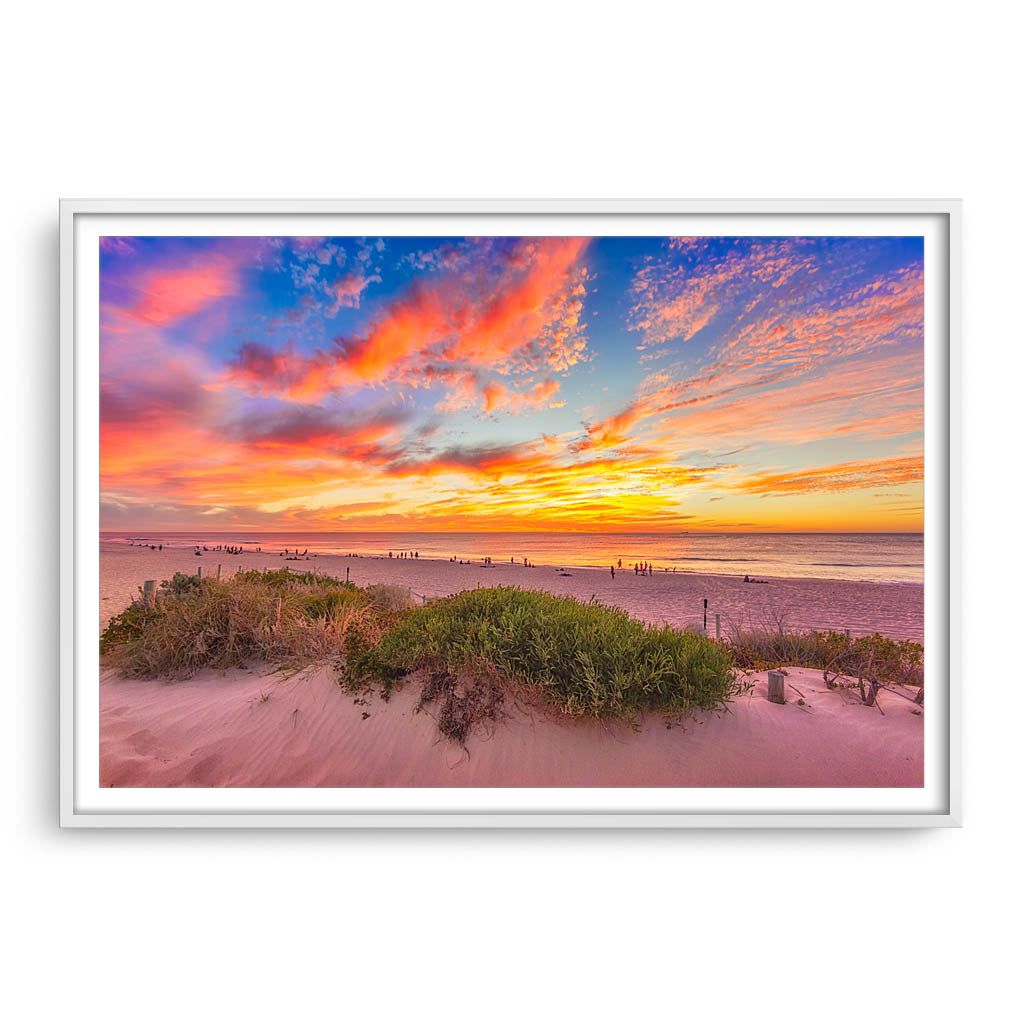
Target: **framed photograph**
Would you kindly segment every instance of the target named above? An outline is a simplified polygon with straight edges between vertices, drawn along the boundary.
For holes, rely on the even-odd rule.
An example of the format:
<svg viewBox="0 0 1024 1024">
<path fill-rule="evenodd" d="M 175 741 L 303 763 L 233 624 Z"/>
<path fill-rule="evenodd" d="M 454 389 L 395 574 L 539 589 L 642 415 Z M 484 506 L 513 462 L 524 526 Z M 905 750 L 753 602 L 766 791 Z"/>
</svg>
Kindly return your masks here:
<svg viewBox="0 0 1024 1024">
<path fill-rule="evenodd" d="M 960 203 L 953 201 L 68 201 L 61 203 L 61 824 L 78 827 L 906 827 L 960 824 L 960 736 L 957 413 Z"/>
</svg>

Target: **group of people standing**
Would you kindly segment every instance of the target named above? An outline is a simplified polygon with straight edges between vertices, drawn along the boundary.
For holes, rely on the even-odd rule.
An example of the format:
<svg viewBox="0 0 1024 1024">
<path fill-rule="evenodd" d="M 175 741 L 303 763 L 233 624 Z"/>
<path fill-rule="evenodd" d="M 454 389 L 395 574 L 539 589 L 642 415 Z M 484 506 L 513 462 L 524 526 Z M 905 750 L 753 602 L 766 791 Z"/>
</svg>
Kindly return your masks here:
<svg viewBox="0 0 1024 1024">
<path fill-rule="evenodd" d="M 222 544 L 211 547 L 204 545 L 195 545 L 194 555 L 201 556 L 203 552 L 220 552 L 235 555 L 239 555 L 245 553 L 245 548 L 238 545 L 226 545 Z M 253 549 L 257 553 L 261 553 L 261 547 L 258 546 Z"/>
<path fill-rule="evenodd" d="M 397 556 L 395 555 L 393 551 L 389 551 L 388 555 L 389 559 L 396 557 L 400 559 L 413 558 L 418 559 L 419 556 L 418 551 L 405 551 L 399 552 Z"/>
</svg>

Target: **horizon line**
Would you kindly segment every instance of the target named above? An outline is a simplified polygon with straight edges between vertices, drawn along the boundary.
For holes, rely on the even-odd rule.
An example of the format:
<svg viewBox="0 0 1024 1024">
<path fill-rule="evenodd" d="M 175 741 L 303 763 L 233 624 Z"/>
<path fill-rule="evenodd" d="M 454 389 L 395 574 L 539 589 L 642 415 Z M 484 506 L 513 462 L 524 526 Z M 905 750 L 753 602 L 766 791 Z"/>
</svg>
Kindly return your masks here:
<svg viewBox="0 0 1024 1024">
<path fill-rule="evenodd" d="M 925 530 L 822 530 L 702 529 L 666 531 L 662 530 L 593 531 L 579 530 L 427 530 L 417 529 L 395 530 L 368 530 L 364 529 L 334 530 L 296 529 L 288 530 L 241 527 L 233 530 L 184 529 L 146 528 L 99 529 L 99 534 L 127 534 L 135 532 L 144 532 L 174 534 L 225 534 L 252 533 L 289 535 L 294 534 L 322 535 L 349 534 L 402 536 L 409 534 L 457 535 L 487 535 L 491 534 L 542 535 L 630 536 L 640 534 L 659 536 L 676 536 L 692 534 L 709 535 L 747 534 L 756 535 L 924 535 Z"/>
</svg>

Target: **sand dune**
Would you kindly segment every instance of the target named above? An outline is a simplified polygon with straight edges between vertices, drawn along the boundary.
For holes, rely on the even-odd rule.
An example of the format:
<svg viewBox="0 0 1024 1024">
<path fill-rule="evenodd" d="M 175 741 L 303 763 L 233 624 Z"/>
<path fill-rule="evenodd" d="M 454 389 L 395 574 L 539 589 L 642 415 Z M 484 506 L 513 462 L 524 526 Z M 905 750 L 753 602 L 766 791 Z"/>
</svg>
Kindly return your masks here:
<svg viewBox="0 0 1024 1024">
<path fill-rule="evenodd" d="M 620 724 L 570 720 L 539 707 L 512 707 L 508 720 L 470 738 L 465 749 L 440 738 L 429 709 L 416 714 L 417 687 L 408 685 L 387 704 L 373 697 L 364 706 L 339 688 L 331 671 L 323 668 L 291 676 L 241 670 L 204 674 L 188 682 L 134 681 L 108 675 L 101 681 L 101 785 L 121 787 L 622 787 L 916 787 L 923 784 L 923 715 L 905 698 L 883 691 L 879 708 L 866 708 L 848 695 L 825 689 L 818 671 L 788 669 L 786 705 L 768 702 L 764 674 L 753 674 L 754 693 L 737 699 L 726 713 L 667 729 L 663 718 L 650 717 L 637 733 Z"/>
<path fill-rule="evenodd" d="M 667 729 L 663 718 L 649 718 L 635 734 L 626 725 L 570 720 L 543 707 L 516 705 L 508 720 L 470 738 L 466 750 L 441 739 L 429 710 L 416 714 L 417 686 L 409 685 L 386 705 L 376 698 L 364 706 L 339 688 L 331 671 L 323 668 L 288 677 L 263 670 L 204 673 L 188 682 L 126 680 L 107 673 L 100 686 L 101 778 L 103 786 L 388 787 L 843 787 L 914 786 L 923 785 L 923 715 L 906 699 L 884 692 L 878 709 L 869 709 L 842 692 L 827 691 L 817 670 L 789 669 L 789 703 L 782 706 L 767 702 L 765 675 L 753 675 L 754 692 L 735 701 L 728 712 Z M 552 567 L 454 565 L 448 562 L 329 557 L 292 563 L 267 553 L 232 556 L 175 549 L 161 552 L 107 542 L 101 546 L 100 625 L 123 608 L 144 579 L 163 579 L 182 571 L 270 567 L 313 568 L 344 578 L 347 565 L 355 583 L 399 583 L 424 596 L 439 596 L 478 585 L 517 584 L 613 603 L 648 621 L 697 626 L 706 595 L 712 620 L 717 610 L 727 630 L 732 623 L 758 623 L 778 610 L 791 628 L 841 628 L 921 639 L 922 588 L 809 580 L 774 580 L 762 586 L 731 578 L 678 573 L 641 577 L 579 569 L 564 577 Z"/>
<path fill-rule="evenodd" d="M 619 606 L 635 616 L 657 624 L 665 622 L 678 628 L 699 626 L 703 618 L 703 598 L 708 598 L 709 621 L 713 632 L 715 612 L 719 613 L 724 634 L 735 626 L 759 626 L 781 614 L 789 630 L 850 629 L 854 636 L 878 631 L 897 639 L 923 640 L 923 587 L 910 584 L 894 585 L 806 579 L 770 579 L 762 584 L 744 583 L 741 577 L 659 572 L 645 578 L 630 571 L 617 572 L 614 581 L 607 571 L 573 568 L 568 576 L 559 575 L 555 566 L 526 567 L 499 562 L 491 568 L 424 559 L 410 560 L 321 556 L 304 561 L 287 561 L 274 553 L 230 555 L 210 551 L 197 559 L 191 550 L 167 549 L 161 552 L 114 542 L 101 542 L 100 626 L 123 608 L 145 579 L 163 580 L 177 571 L 194 573 L 200 565 L 204 572 L 216 572 L 218 562 L 226 573 L 235 571 L 239 565 L 246 569 L 287 566 L 297 571 L 316 569 L 344 579 L 347 567 L 357 584 L 392 583 L 406 586 L 425 597 L 441 596 L 480 585 L 516 585 L 605 602 Z"/>
</svg>

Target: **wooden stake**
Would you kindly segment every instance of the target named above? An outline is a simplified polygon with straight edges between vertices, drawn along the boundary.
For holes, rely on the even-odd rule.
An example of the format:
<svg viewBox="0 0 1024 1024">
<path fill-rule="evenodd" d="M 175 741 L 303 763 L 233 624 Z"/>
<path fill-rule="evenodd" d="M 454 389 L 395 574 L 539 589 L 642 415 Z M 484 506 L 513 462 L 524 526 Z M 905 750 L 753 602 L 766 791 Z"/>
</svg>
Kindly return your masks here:
<svg viewBox="0 0 1024 1024">
<path fill-rule="evenodd" d="M 221 577 L 221 564 L 218 564 L 217 569 L 217 580 L 219 581 Z"/>
<path fill-rule="evenodd" d="M 768 700 L 778 704 L 785 704 L 785 677 L 782 672 L 776 671 L 768 671 Z"/>
<path fill-rule="evenodd" d="M 279 626 L 281 613 L 282 598 L 278 596 L 275 603 L 275 618 L 274 629 L 277 630 Z"/>
<path fill-rule="evenodd" d="M 721 637 L 720 612 L 715 614 L 716 639 L 720 639 Z"/>
<path fill-rule="evenodd" d="M 153 606 L 155 602 L 155 580 L 146 580 L 144 583 L 144 603 L 148 606 Z"/>
<path fill-rule="evenodd" d="M 202 566 L 198 566 L 197 573 L 197 577 L 201 579 L 202 573 Z"/>
</svg>

